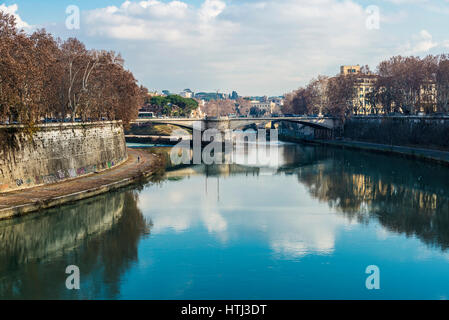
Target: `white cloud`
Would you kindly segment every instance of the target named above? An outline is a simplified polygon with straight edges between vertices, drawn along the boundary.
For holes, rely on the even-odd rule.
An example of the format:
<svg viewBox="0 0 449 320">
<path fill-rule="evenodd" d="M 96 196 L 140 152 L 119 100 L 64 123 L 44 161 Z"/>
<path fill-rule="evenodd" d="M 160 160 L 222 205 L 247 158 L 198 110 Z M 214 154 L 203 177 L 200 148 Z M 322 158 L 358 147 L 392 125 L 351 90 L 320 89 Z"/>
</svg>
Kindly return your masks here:
<svg viewBox="0 0 449 320">
<path fill-rule="evenodd" d="M 345 63 L 370 63 L 373 59 L 373 51 L 366 54 L 370 61 L 361 58 L 360 49 L 372 48 L 376 51 L 382 50 L 380 33 L 365 28 L 366 12 L 363 6 L 352 1 L 324 0 L 274 0 L 247 2 L 228 2 L 217 0 L 206 0 L 198 7 L 180 1 L 164 2 L 151 0 L 142 2 L 126 1 L 121 6 L 101 8 L 85 12 L 83 29 L 93 43 L 96 38 L 108 39 L 123 53 L 129 65 L 139 79 L 148 86 L 163 89 L 181 90 L 187 86 L 195 90 L 214 90 L 218 88 L 224 91 L 240 90 L 242 94 L 281 94 L 297 87 L 319 73 L 337 73 L 339 65 Z"/>
<path fill-rule="evenodd" d="M 399 54 L 424 54 L 448 47 L 440 28 L 436 30 L 430 25 L 409 25 L 414 18 L 414 11 L 405 5 L 392 9 L 380 8 L 380 30 L 370 30 L 366 29 L 366 7 L 355 0 L 262 0 L 242 1 L 204 0 L 196 6 L 187 1 L 149 1 L 124 1 L 121 5 L 99 8 L 83 12 L 81 30 L 72 33 L 61 26 L 47 25 L 49 30 L 62 37 L 75 36 L 86 42 L 89 47 L 107 48 L 121 52 L 127 61 L 127 65 L 143 84 L 153 89 L 169 89 L 176 92 L 188 87 L 196 91 L 200 90 L 213 91 L 217 89 L 228 92 L 235 90 L 244 95 L 281 94 L 294 89 L 320 74 L 331 75 L 337 73 L 341 64 L 368 64 L 374 68 L 380 60 Z M 17 5 L 3 5 L 0 9 L 16 16 L 20 27 L 31 30 L 30 26 L 19 17 Z M 385 2 L 407 3 L 416 2 L 420 8 L 428 8 L 420 11 L 429 13 L 431 1 L 387 0 Z M 418 34 L 408 38 L 409 29 Z"/>
<path fill-rule="evenodd" d="M 280 258 L 299 258 L 309 254 L 329 254 L 333 252 L 335 247 L 335 241 L 338 231 L 352 224 L 345 217 L 334 213 L 324 204 L 314 207 L 310 207 L 298 200 L 286 197 L 290 203 L 284 207 L 277 206 L 273 209 L 263 203 L 258 206 L 248 206 L 249 194 L 241 194 L 242 189 L 230 190 L 226 180 L 221 182 L 224 195 L 232 196 L 232 202 L 220 205 L 216 201 L 216 195 L 212 189 L 216 186 L 212 183 L 208 193 L 203 195 L 203 190 L 198 188 L 198 183 L 202 183 L 201 178 L 197 177 L 166 185 L 162 188 L 154 188 L 147 190 L 138 205 L 153 222 L 152 234 L 157 235 L 173 231 L 177 233 L 182 233 L 201 226 L 206 229 L 209 234 L 216 237 L 223 244 L 240 237 L 247 233 L 262 233 L 263 237 L 274 254 Z M 247 183 L 253 188 L 261 182 L 250 178 Z M 157 199 L 167 199 L 166 203 L 160 204 Z M 296 185 L 296 181 L 292 179 L 291 184 Z M 234 213 L 245 211 L 244 215 Z M 175 202 L 172 195 L 177 194 Z"/>
<path fill-rule="evenodd" d="M 408 4 L 414 4 L 427 3 L 430 1 L 428 0 L 384 0 L 384 1 L 392 3 L 397 5 Z"/>
<path fill-rule="evenodd" d="M 203 42 L 208 40 L 215 34 L 210 31 L 214 28 L 213 24 L 213 20 L 223 11 L 226 6 L 224 2 L 215 0 L 206 0 L 199 10 L 191 7 L 187 4 L 179 1 L 163 2 L 152 0 L 147 1 L 135 2 L 126 1 L 119 7 L 112 6 L 98 9 L 87 12 L 85 18 L 89 36 L 103 36 L 115 39 L 130 40 L 146 40 L 161 41 L 169 44 L 178 46 L 182 44 L 187 46 L 199 40 Z M 222 31 L 230 26 L 221 26 Z"/>
<path fill-rule="evenodd" d="M 18 12 L 18 8 L 19 9 L 17 4 L 13 4 L 8 6 L 5 4 L 0 4 L 0 11 L 4 12 L 4 13 L 12 15 L 16 18 L 16 22 L 17 26 L 19 29 L 23 29 L 25 30 L 31 28 L 31 27 L 27 22 L 23 21 L 17 12 Z"/>
<path fill-rule="evenodd" d="M 349 220 L 342 215 L 337 214 L 324 203 L 317 204 L 309 195 L 306 188 L 299 184 L 296 177 L 273 176 L 268 179 L 276 181 L 270 185 L 261 180 L 267 178 L 259 172 L 259 176 L 251 174 L 251 167 L 246 167 L 247 173 L 245 173 L 245 166 L 233 165 L 229 167 L 224 165 L 214 170 L 230 173 L 224 176 L 219 179 L 203 177 L 205 168 L 197 166 L 170 171 L 166 174 L 172 178 L 184 177 L 184 180 L 166 183 L 163 188 L 152 186 L 145 190 L 140 198 L 139 207 L 147 218 L 153 222 L 152 235 L 159 235 L 171 232 L 181 233 L 200 228 L 207 231 L 210 236 L 215 238 L 225 245 L 234 242 L 248 234 L 254 234 L 271 249 L 272 254 L 278 258 L 297 259 L 309 254 L 330 254 L 334 251 L 337 235 L 342 230 L 350 228 L 355 222 Z M 285 189 L 277 200 L 282 206 L 272 204 L 273 191 L 281 180 Z M 245 186 L 239 185 L 234 176 L 238 173 L 246 176 Z M 158 200 L 167 199 L 163 203 Z"/>
<path fill-rule="evenodd" d="M 216 0 L 206 0 L 201 7 L 200 12 L 199 11 L 200 17 L 204 20 L 209 20 L 217 17 L 226 8 L 226 4 L 222 1 Z"/>
<path fill-rule="evenodd" d="M 188 88 L 198 91 L 213 91 L 219 89 L 228 93 L 235 89 L 242 95 L 282 94 L 301 86 L 319 74 L 333 75 L 337 73 L 341 64 L 367 64 L 374 68 L 380 60 L 394 55 L 435 49 L 434 44 L 444 45 L 440 34 L 431 27 L 414 25 L 405 29 L 414 16 L 407 6 L 402 6 L 392 9 L 380 8 L 380 30 L 370 30 L 366 29 L 367 8 L 356 0 L 259 0 L 243 1 L 205 0 L 194 6 L 189 0 L 175 1 L 149 0 L 145 1 L 125 1 L 120 5 L 94 9 L 82 12 L 81 29 L 75 33 L 67 30 L 62 26 L 58 27 L 48 26 L 49 30 L 61 37 L 75 36 L 86 42 L 89 47 L 106 48 L 121 52 L 131 70 L 139 81 L 151 89 L 168 89 L 175 92 Z M 424 33 L 408 38 L 409 29 L 416 33 L 423 29 L 435 37 L 430 38 Z"/>
<path fill-rule="evenodd" d="M 424 54 L 430 51 L 430 50 L 443 44 L 443 43 L 440 44 L 434 41 L 432 35 L 426 30 L 422 30 L 417 34 L 412 36 L 412 38 L 411 42 L 408 42 L 406 46 L 405 54 L 409 55 L 420 54 Z"/>
<path fill-rule="evenodd" d="M 414 47 L 414 51 L 419 52 L 426 52 L 435 47 L 439 45 L 435 41 L 434 43 L 432 35 L 426 30 L 422 30 L 419 34 L 419 35 L 414 38 L 417 42 Z"/>
</svg>

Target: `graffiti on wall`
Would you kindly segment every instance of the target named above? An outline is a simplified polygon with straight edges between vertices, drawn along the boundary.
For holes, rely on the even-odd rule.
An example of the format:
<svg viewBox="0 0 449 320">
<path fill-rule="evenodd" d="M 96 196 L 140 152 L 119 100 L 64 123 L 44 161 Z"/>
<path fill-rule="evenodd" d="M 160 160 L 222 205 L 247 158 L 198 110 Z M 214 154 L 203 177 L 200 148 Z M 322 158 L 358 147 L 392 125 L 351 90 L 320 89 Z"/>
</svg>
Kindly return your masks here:
<svg viewBox="0 0 449 320">
<path fill-rule="evenodd" d="M 85 167 L 65 169 L 58 170 L 56 173 L 44 176 L 36 176 L 33 178 L 19 178 L 15 179 L 16 186 L 11 186 L 7 184 L 2 184 L 0 181 L 0 192 L 4 192 L 10 189 L 14 189 L 22 187 L 26 184 L 27 186 L 47 184 L 51 184 L 56 183 L 69 178 L 74 178 L 89 174 L 98 172 L 97 164 Z M 103 163 L 99 165 L 100 169 L 109 169 L 115 166 L 116 164 L 114 161 L 110 162 Z M 123 162 L 123 158 L 120 158 L 118 162 L 119 163 Z"/>
</svg>

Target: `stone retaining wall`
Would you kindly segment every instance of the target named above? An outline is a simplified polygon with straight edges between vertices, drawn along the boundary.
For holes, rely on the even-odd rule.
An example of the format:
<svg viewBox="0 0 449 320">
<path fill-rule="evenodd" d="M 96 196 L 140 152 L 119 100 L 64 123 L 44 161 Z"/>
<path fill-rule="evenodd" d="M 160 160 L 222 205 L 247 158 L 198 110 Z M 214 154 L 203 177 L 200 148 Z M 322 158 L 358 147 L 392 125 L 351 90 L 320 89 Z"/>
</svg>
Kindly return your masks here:
<svg viewBox="0 0 449 320">
<path fill-rule="evenodd" d="M 344 138 L 383 144 L 397 145 L 420 146 L 426 148 L 432 147 L 449 148 L 449 116 L 355 116 L 346 121 L 344 127 Z"/>
<path fill-rule="evenodd" d="M 18 125 L 0 126 L 0 192 L 5 192 L 58 182 L 111 168 L 120 164 L 127 159 L 126 147 L 122 123 L 113 121 L 82 124 L 78 123 L 51 124 L 39 125 L 30 132 L 25 130 L 23 126 Z"/>
</svg>

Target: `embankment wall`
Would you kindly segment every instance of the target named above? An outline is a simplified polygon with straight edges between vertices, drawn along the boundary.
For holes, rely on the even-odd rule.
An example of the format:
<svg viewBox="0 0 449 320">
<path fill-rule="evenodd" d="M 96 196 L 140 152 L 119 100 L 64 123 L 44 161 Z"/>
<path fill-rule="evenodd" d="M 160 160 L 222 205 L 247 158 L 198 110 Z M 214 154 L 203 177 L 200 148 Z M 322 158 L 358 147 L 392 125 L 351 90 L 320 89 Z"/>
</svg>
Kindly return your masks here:
<svg viewBox="0 0 449 320">
<path fill-rule="evenodd" d="M 49 184 L 90 174 L 117 166 L 127 159 L 127 153 L 122 122 L 112 121 L 110 122 L 47 124 L 39 125 L 31 130 L 19 125 L 0 126 L 0 192 L 5 192 Z"/>
<path fill-rule="evenodd" d="M 384 144 L 404 146 L 416 146 L 426 148 L 440 148 L 449 149 L 449 116 L 355 116 L 346 121 L 344 127 L 344 138 L 353 140 Z"/>
</svg>

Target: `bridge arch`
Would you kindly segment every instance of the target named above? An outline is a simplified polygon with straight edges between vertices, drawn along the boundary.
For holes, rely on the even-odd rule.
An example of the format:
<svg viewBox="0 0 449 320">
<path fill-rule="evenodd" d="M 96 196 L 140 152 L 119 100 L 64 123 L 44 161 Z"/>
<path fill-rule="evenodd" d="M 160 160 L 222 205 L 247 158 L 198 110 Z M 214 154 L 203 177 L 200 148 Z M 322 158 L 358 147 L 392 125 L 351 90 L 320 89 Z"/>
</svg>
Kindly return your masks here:
<svg viewBox="0 0 449 320">
<path fill-rule="evenodd" d="M 194 127 L 201 128 L 201 132 L 207 129 L 217 129 L 221 131 L 241 129 L 246 128 L 253 125 L 258 126 L 265 123 L 281 123 L 283 122 L 301 124 L 301 125 L 311 127 L 317 130 L 332 131 L 341 125 L 340 120 L 332 118 L 300 117 L 268 117 L 264 118 L 220 118 L 218 119 L 214 118 L 196 119 L 186 118 L 148 119 L 140 119 L 132 122 L 132 124 L 148 123 L 173 125 L 185 129 L 192 130 Z"/>
</svg>

